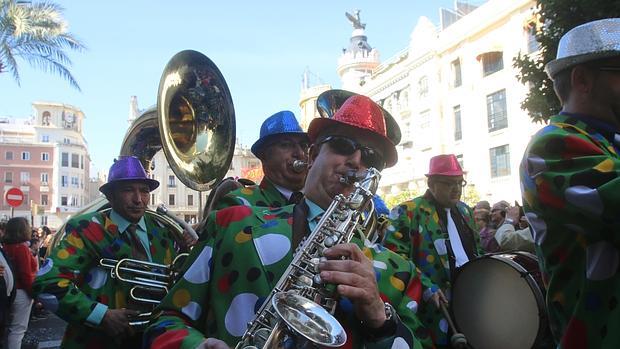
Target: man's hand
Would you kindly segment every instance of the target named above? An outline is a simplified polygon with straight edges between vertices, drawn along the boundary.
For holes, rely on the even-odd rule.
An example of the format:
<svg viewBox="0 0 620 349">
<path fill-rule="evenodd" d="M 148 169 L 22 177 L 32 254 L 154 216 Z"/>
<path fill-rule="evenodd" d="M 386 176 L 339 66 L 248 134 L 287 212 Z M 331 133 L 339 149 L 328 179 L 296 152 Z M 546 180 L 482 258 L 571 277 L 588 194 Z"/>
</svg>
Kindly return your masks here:
<svg viewBox="0 0 620 349">
<path fill-rule="evenodd" d="M 325 283 L 332 283 L 337 285 L 337 293 L 348 298 L 353 302 L 358 319 L 364 322 L 367 327 L 372 328 L 377 328 L 383 325 L 386 319 L 384 303 L 379 294 L 372 262 L 364 255 L 357 245 L 350 243 L 337 245 L 324 251 L 324 256 L 329 260 L 320 263 L 319 268 L 321 272 L 320 276 Z M 345 256 L 347 259 L 340 259 Z"/>
<path fill-rule="evenodd" d="M 108 309 L 105 314 L 100 325 L 102 330 L 107 334 L 117 339 L 121 339 L 132 336 L 134 334 L 133 330 L 129 324 L 129 317 L 136 316 L 140 313 L 134 310 L 124 309 Z"/>
<path fill-rule="evenodd" d="M 197 348 L 198 349 L 230 349 L 230 347 L 224 342 L 218 339 L 212 338 L 208 338 L 200 344 Z"/>
<path fill-rule="evenodd" d="M 438 289 L 430 298 L 433 303 L 437 308 L 438 309 L 440 309 L 442 303 L 447 306 L 448 302 L 448 301 L 441 289 Z"/>
<path fill-rule="evenodd" d="M 519 222 L 520 214 L 520 208 L 517 206 L 510 206 L 506 211 L 506 218 L 510 218 L 515 224 Z"/>
<path fill-rule="evenodd" d="M 187 249 L 193 246 L 197 243 L 197 241 L 188 231 L 184 229 L 182 235 L 183 243 Z"/>
</svg>

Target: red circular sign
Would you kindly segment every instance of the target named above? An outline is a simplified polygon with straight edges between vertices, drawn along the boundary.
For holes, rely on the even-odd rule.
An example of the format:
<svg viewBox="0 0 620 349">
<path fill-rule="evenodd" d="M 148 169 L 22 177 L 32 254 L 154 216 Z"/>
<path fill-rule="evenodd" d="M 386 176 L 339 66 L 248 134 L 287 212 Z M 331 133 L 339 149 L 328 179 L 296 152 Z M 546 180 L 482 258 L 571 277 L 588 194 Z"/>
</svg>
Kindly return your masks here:
<svg viewBox="0 0 620 349">
<path fill-rule="evenodd" d="M 6 193 L 5 197 L 6 201 L 9 205 L 13 207 L 17 207 L 21 205 L 24 199 L 24 195 L 22 191 L 18 188 L 10 188 Z"/>
</svg>

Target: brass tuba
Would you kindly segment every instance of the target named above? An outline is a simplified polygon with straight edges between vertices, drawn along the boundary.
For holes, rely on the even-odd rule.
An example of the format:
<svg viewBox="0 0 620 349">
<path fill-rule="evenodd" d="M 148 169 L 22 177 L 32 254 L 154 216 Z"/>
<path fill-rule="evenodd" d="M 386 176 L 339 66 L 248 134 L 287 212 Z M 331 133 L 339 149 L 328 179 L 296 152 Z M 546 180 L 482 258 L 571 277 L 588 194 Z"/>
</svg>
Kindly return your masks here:
<svg viewBox="0 0 620 349">
<path fill-rule="evenodd" d="M 186 50 L 178 53 L 167 63 L 160 80 L 157 104 L 143 112 L 132 124 L 125 135 L 119 155 L 131 155 L 139 158 L 148 173 L 153 169 L 152 158 L 159 150 L 163 150 L 169 165 L 177 177 L 187 186 L 198 191 L 207 191 L 224 177 L 230 166 L 235 147 L 235 115 L 231 94 L 223 77 L 216 65 L 206 56 L 196 51 Z M 182 261 L 178 258 L 169 266 L 131 259 L 100 259 L 99 266 L 110 271 L 110 276 L 132 285 L 130 296 L 134 301 L 147 305 L 157 304 L 176 280 Z M 192 232 L 191 228 L 160 207 L 157 211 L 147 210 L 145 215 L 149 215 L 175 233 L 177 240 L 182 240 L 183 228 Z M 108 201 L 100 197 L 76 214 L 110 209 Z M 147 324 L 151 314 L 146 312 L 130 320 L 130 325 L 138 327 Z M 64 227 L 60 227 L 53 245 L 57 245 L 64 234 Z"/>
</svg>

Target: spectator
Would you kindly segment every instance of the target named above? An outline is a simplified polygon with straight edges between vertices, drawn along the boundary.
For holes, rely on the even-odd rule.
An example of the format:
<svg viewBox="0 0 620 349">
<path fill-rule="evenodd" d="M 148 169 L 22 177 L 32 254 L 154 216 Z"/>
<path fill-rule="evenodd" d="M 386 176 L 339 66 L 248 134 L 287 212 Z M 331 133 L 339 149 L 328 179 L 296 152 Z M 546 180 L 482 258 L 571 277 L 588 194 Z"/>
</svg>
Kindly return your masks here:
<svg viewBox="0 0 620 349">
<path fill-rule="evenodd" d="M 490 219 L 491 215 L 490 210 L 483 208 L 479 208 L 477 204 L 474 210 L 474 220 L 479 231 L 480 238 L 482 247 L 486 253 L 493 253 L 499 251 L 499 246 L 496 241 L 494 237 L 496 231 L 493 226 Z"/>
<path fill-rule="evenodd" d="M 23 337 L 28 326 L 30 311 L 33 303 L 32 296 L 32 285 L 38 268 L 36 259 L 31 252 L 27 244 L 31 236 L 31 230 L 27 219 L 22 217 L 11 218 L 7 223 L 3 248 L 12 263 L 16 288 L 15 298 L 10 307 L 6 346 L 9 348 L 20 348 Z"/>
<path fill-rule="evenodd" d="M 493 207 L 493 217 L 492 219 L 497 229 L 494 235 L 494 239 L 497 243 L 499 247 L 499 251 L 518 250 L 522 250 L 530 252 L 534 252 L 534 241 L 529 227 L 522 229 L 518 229 L 521 217 L 520 214 L 520 206 L 511 206 L 505 201 L 497 202 Z"/>
</svg>

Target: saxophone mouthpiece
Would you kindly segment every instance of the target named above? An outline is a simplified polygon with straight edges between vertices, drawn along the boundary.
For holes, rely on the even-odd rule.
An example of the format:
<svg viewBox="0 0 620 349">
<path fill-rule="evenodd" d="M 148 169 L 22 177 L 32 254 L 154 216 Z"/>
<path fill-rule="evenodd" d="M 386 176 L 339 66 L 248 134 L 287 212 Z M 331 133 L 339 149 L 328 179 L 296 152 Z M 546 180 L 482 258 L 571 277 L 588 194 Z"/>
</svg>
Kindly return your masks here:
<svg viewBox="0 0 620 349">
<path fill-rule="evenodd" d="M 307 170 L 308 166 L 308 163 L 304 161 L 300 160 L 295 160 L 292 165 L 293 171 L 297 173 L 301 173 Z"/>
</svg>

